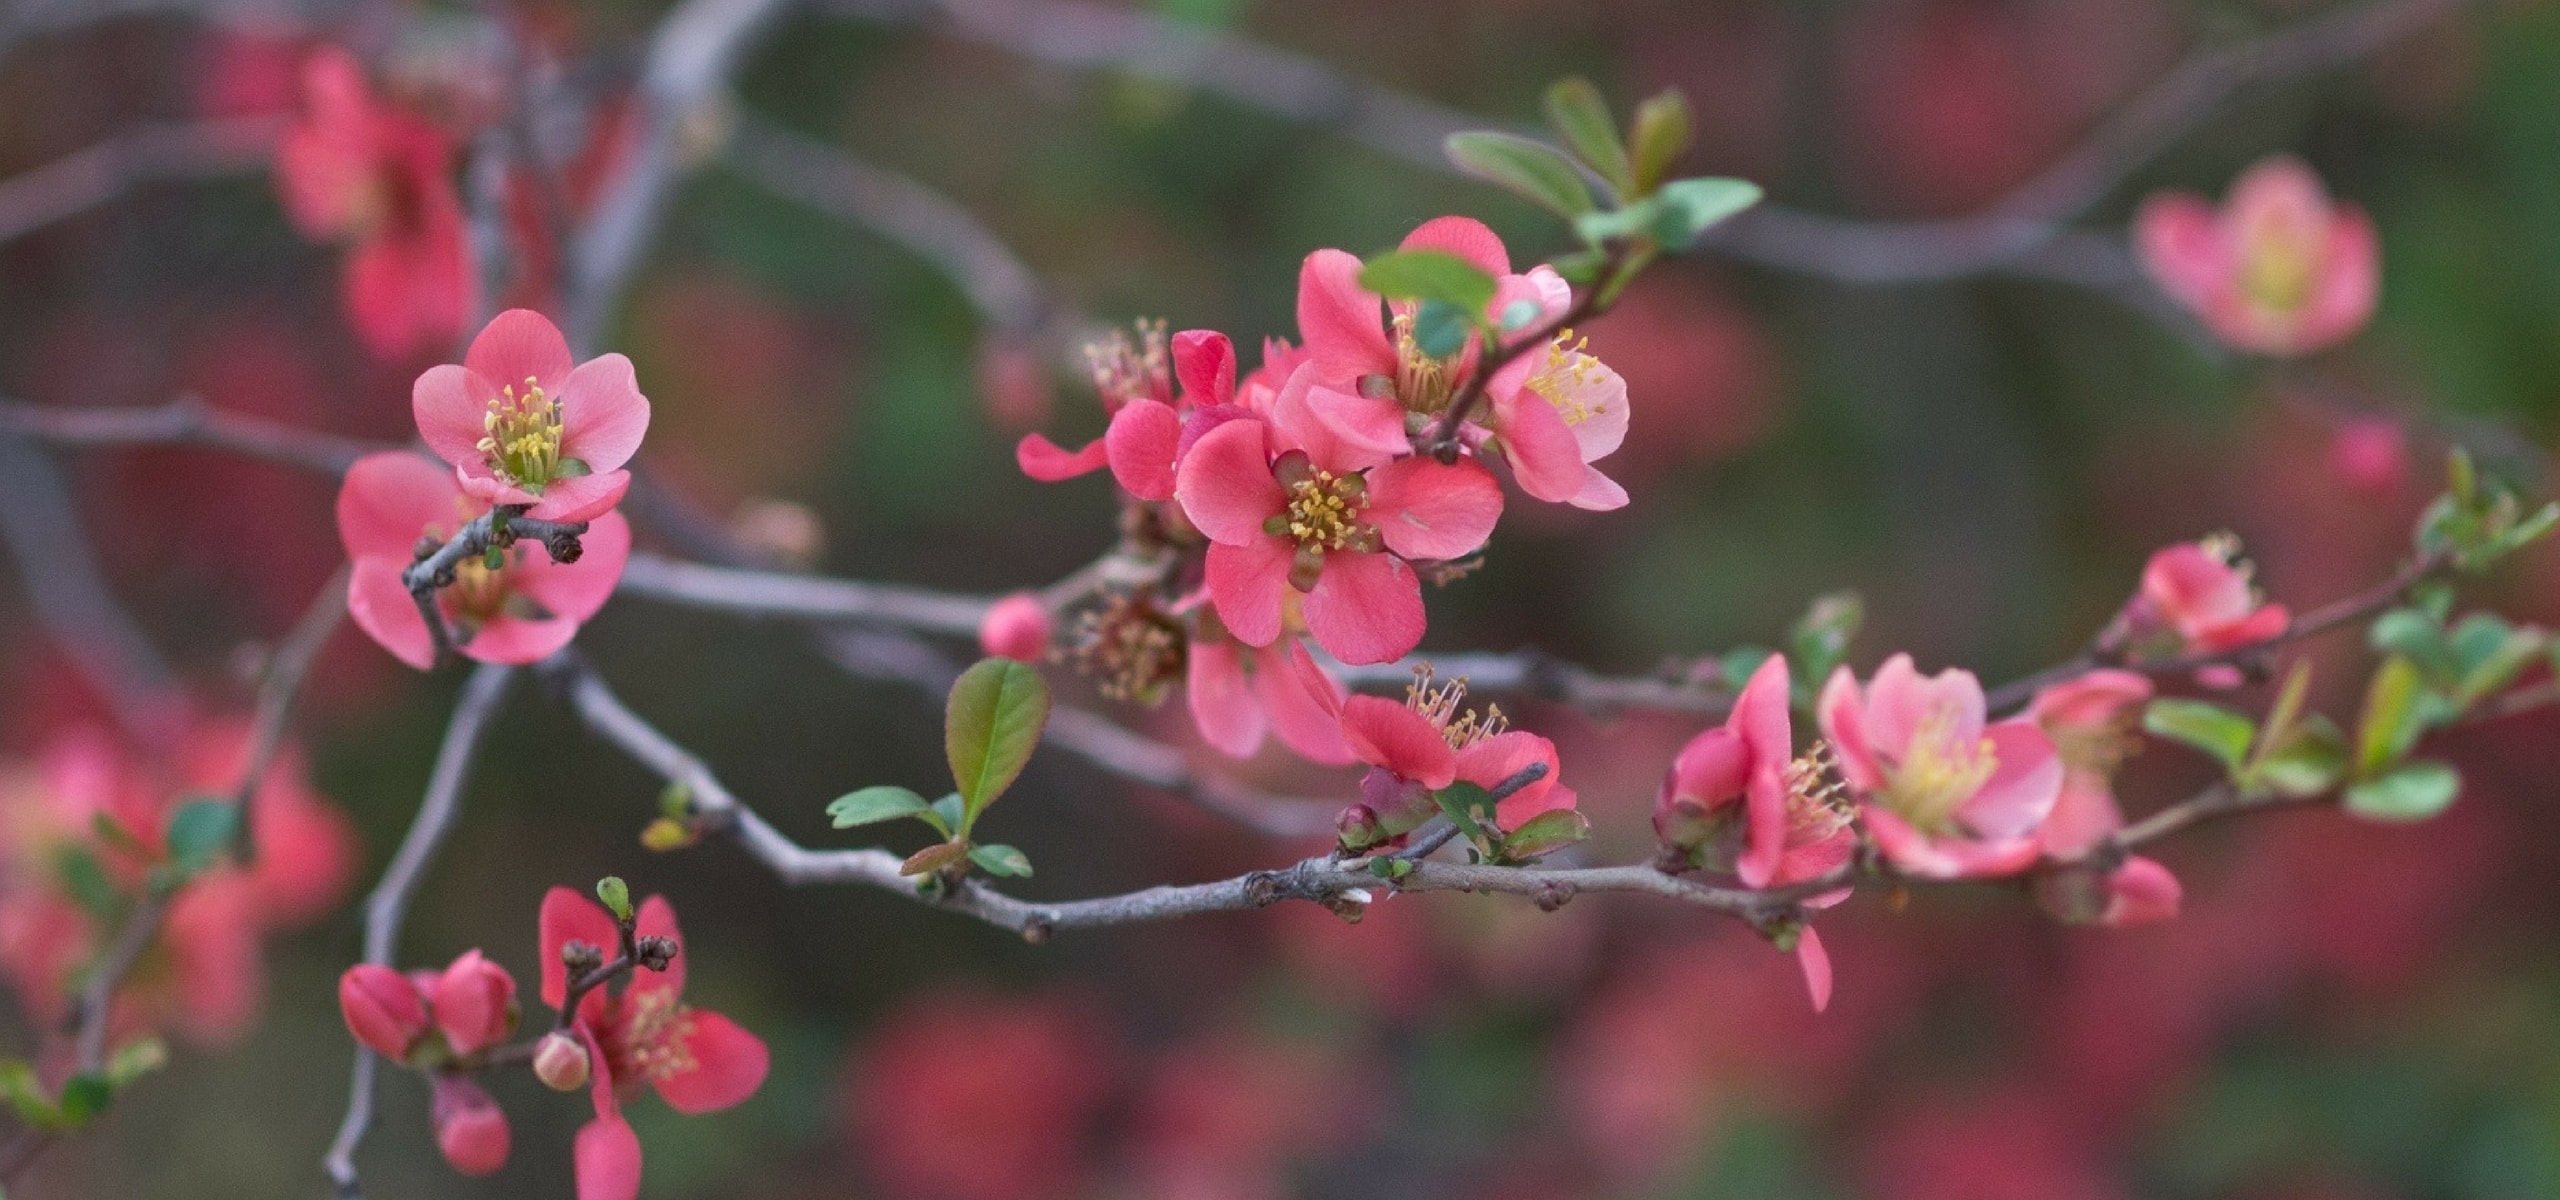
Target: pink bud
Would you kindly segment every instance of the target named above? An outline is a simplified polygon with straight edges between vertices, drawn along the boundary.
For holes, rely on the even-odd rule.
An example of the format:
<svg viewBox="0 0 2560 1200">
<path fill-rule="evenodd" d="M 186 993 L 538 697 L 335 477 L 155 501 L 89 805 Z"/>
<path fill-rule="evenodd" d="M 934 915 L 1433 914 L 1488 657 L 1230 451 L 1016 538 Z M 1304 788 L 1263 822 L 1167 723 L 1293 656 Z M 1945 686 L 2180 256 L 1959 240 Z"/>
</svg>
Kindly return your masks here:
<svg viewBox="0 0 2560 1200">
<path fill-rule="evenodd" d="M 533 1059 L 533 1069 L 538 1078 L 547 1086 L 557 1091 L 572 1092 L 586 1085 L 590 1077 L 591 1067 L 587 1048 L 575 1037 L 567 1033 L 555 1031 L 544 1036 L 536 1047 Z"/>
<path fill-rule="evenodd" d="M 393 1062 L 401 1062 L 429 1026 L 426 1006 L 412 981 L 398 972 L 377 964 L 359 964 L 343 973 L 338 991 L 345 1023 L 359 1042 Z"/>
<path fill-rule="evenodd" d="M 2407 439 L 2399 423 L 2380 417 L 2360 417 L 2343 422 L 2335 431 L 2330 448 L 2330 463 L 2335 474 L 2349 486 L 2368 493 L 2387 494 L 2398 491 L 2409 472 Z"/>
<path fill-rule="evenodd" d="M 2172 919 L 2178 915 L 2182 899 L 2182 886 L 2173 874 L 2155 860 L 2132 856 L 2106 879 L 2107 901 L 2099 920 L 2102 925 L 2121 928 Z"/>
<path fill-rule="evenodd" d="M 511 1149 L 511 1133 L 506 1117 L 486 1091 L 466 1077 L 438 1074 L 434 1086 L 431 1115 L 440 1150 L 456 1171 L 469 1176 L 485 1176 L 503 1167 Z"/>
<path fill-rule="evenodd" d="M 506 1039 L 516 1025 L 515 982 L 506 970 L 486 960 L 476 947 L 456 959 L 437 980 L 433 994 L 433 1017 L 456 1055 L 468 1056 Z"/>
<path fill-rule="evenodd" d="M 1051 621 L 1048 612 L 1036 596 L 1028 593 L 1017 593 L 996 602 L 985 615 L 979 631 L 982 650 L 985 654 L 1030 663 L 1041 662 L 1047 655 L 1050 647 Z"/>
</svg>

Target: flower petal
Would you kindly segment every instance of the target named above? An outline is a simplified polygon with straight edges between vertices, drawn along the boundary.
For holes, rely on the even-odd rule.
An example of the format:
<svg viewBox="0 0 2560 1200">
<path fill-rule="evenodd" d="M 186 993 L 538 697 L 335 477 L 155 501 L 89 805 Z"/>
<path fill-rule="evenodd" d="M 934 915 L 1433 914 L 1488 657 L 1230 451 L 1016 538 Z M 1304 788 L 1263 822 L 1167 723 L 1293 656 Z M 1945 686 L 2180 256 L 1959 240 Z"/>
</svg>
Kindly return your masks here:
<svg viewBox="0 0 2560 1200">
<path fill-rule="evenodd" d="M 1496 407 L 1504 453 L 1522 489 L 1535 498 L 1552 502 L 1567 502 L 1578 494 L 1589 471 L 1580 446 L 1564 419 L 1553 406 L 1531 389 L 1523 388 L 1510 394 L 1511 398 Z"/>
<path fill-rule="evenodd" d="M 1349 380 L 1365 374 L 1393 374 L 1397 364 L 1386 337 L 1380 299 L 1357 284 L 1363 265 L 1357 257 L 1337 249 L 1320 249 L 1310 254 L 1302 263 L 1296 309 L 1297 322 L 1306 353 L 1328 379 Z"/>
<path fill-rule="evenodd" d="M 506 569 L 507 582 L 513 590 L 532 599 L 554 615 L 580 624 L 594 616 L 613 592 L 627 562 L 632 538 L 629 523 L 620 513 L 608 512 L 595 519 L 580 540 L 582 552 L 575 563 L 554 563 L 544 547 L 520 541 L 521 556 Z"/>
<path fill-rule="evenodd" d="M 544 896 L 538 919 L 540 955 L 542 970 L 542 1000 L 556 1011 L 566 998 L 567 969 L 561 958 L 561 949 L 573 939 L 609 952 L 619 945 L 619 930 L 612 918 L 594 901 L 567 887 L 552 887 Z"/>
<path fill-rule="evenodd" d="M 2063 765 L 2048 736 L 2030 720 L 2014 719 L 1990 725 L 1981 735 L 1990 743 L 1998 763 L 1992 775 L 1977 792 L 1956 811 L 1959 819 L 1980 838 L 1995 842 L 2030 837 L 2051 813 L 2062 787 Z"/>
<path fill-rule="evenodd" d="M 1178 469 L 1176 494 L 1191 522 L 1213 541 L 1237 546 L 1269 539 L 1263 528 L 1264 521 L 1286 509 L 1287 494 L 1273 475 L 1265 451 L 1263 422 L 1239 420 L 1225 423 L 1201 438 L 1182 459 Z"/>
<path fill-rule="evenodd" d="M 639 447 L 650 424 L 651 405 L 638 388 L 632 362 L 620 353 L 607 353 L 577 366 L 568 376 L 558 395 L 562 424 L 562 455 L 583 460 L 594 473 L 606 473 L 622 467 Z"/>
<path fill-rule="evenodd" d="M 434 651 L 431 636 L 402 577 L 402 561 L 376 556 L 368 556 L 354 560 L 349 587 L 348 610 L 357 625 L 399 660 L 421 671 L 433 667 Z"/>
<path fill-rule="evenodd" d="M 568 523 L 597 520 L 619 504 L 631 482 L 628 470 L 612 470 L 600 474 L 554 479 L 546 486 L 542 495 L 527 511 L 526 515 L 534 519 Z"/>
<path fill-rule="evenodd" d="M 1346 743 L 1359 759 L 1402 778 L 1432 789 L 1445 788 L 1456 778 L 1457 757 L 1437 728 L 1408 706 L 1376 696 L 1352 695 L 1344 703 L 1341 726 Z"/>
<path fill-rule="evenodd" d="M 383 451 L 364 456 L 349 467 L 336 499 L 336 514 L 342 546 L 352 560 L 376 555 L 406 565 L 420 536 L 432 528 L 447 536 L 465 522 L 462 492 L 449 468 L 408 451 Z"/>
<path fill-rule="evenodd" d="M 1024 436 L 1016 446 L 1017 466 L 1027 477 L 1044 482 L 1057 482 L 1081 476 L 1103 467 L 1107 461 L 1108 451 L 1104 441 L 1098 439 L 1077 450 L 1069 451 L 1058 446 L 1042 434 L 1032 433 Z"/>
<path fill-rule="evenodd" d="M 1163 501 L 1175 496 L 1177 454 L 1184 424 L 1171 406 L 1148 399 L 1137 399 L 1123 406 L 1113 417 L 1104 439 L 1107 458 L 1117 482 L 1126 490 L 1144 500 Z"/>
<path fill-rule="evenodd" d="M 1412 651 L 1427 627 L 1419 580 L 1407 562 L 1392 554 L 1347 551 L 1327 554 L 1315 588 L 1306 595 L 1302 610 L 1310 633 L 1327 651 L 1346 664 L 1361 665 L 1390 662 Z M 1281 572 L 1287 571 L 1288 558 L 1279 559 Z"/>
<path fill-rule="evenodd" d="M 485 423 L 489 400 L 496 395 L 496 385 L 460 365 L 449 364 L 432 367 L 418 377 L 412 389 L 413 418 L 426 445 L 446 462 L 458 465 L 483 461 L 485 457 L 477 445 L 487 432 Z"/>
<path fill-rule="evenodd" d="M 1436 250 L 1458 256 L 1498 280 L 1512 274 L 1506 246 L 1485 223 L 1469 217 L 1446 215 L 1426 221 L 1406 236 L 1399 245 L 1400 250 Z"/>
<path fill-rule="evenodd" d="M 1406 558 L 1424 560 L 1458 558 L 1482 546 L 1498 522 L 1502 507 L 1501 490 L 1488 470 L 1470 458 L 1446 465 L 1431 457 L 1416 455 L 1396 460 L 1369 473 L 1369 521 L 1376 526 L 1388 547 Z"/>
<path fill-rule="evenodd" d="M 680 1113 L 695 1115 L 727 1109 L 753 1096 L 767 1076 L 770 1052 L 763 1041 L 720 1013 L 693 1009 L 682 1016 L 668 1037 L 673 1060 L 686 1065 L 652 1080 L 659 1096 Z"/>
<path fill-rule="evenodd" d="M 1306 654 L 1293 638 L 1285 651 L 1277 646 L 1256 653 L 1252 683 L 1273 732 L 1298 756 L 1322 765 L 1344 765 L 1354 757 L 1342 735 L 1338 714 L 1342 696 L 1341 687 L 1318 669 L 1311 675 L 1301 671 L 1293 660 Z M 1322 686 L 1322 695 L 1309 692 L 1310 687 Z"/>
<path fill-rule="evenodd" d="M 1816 931 L 1808 924 L 1798 930 L 1797 957 L 1814 1010 L 1818 1013 L 1825 1010 L 1832 993 L 1833 980 L 1830 959 Z"/>
<path fill-rule="evenodd" d="M 1194 407 L 1207 407 L 1229 403 L 1233 398 L 1237 373 L 1237 358 L 1232 341 L 1224 333 L 1208 330 L 1185 330 L 1172 335 L 1171 355 L 1176 376 L 1181 385 L 1184 399 Z"/>
<path fill-rule="evenodd" d="M 528 378 L 550 395 L 558 396 L 573 373 L 574 361 L 563 335 L 552 322 L 535 311 L 519 308 L 500 313 L 475 337 L 465 356 L 465 366 L 495 387 L 514 387 L 521 393 Z"/>
<path fill-rule="evenodd" d="M 679 952 L 663 971 L 635 971 L 625 991 L 626 998 L 644 998 L 654 994 L 662 995 L 671 1002 L 682 995 L 687 978 L 687 960 L 684 942 L 671 904 L 662 895 L 650 895 L 641 902 L 634 914 L 635 937 L 663 937 L 677 943 Z"/>
<path fill-rule="evenodd" d="M 1188 650 L 1186 702 L 1203 740 L 1227 755 L 1239 758 L 1249 757 L 1259 748 L 1266 730 L 1264 714 L 1243 671 L 1243 647 L 1229 639 L 1201 638 L 1193 640 Z"/>
<path fill-rule="evenodd" d="M 1294 546 L 1284 539 L 1261 536 L 1242 546 L 1213 541 L 1208 551 L 1205 568 L 1205 584 L 1215 604 L 1218 617 L 1234 638 L 1249 646 L 1268 645 L 1281 635 L 1284 594 L 1294 557 Z"/>
<path fill-rule="evenodd" d="M 566 647 L 575 637 L 581 623 L 563 618 L 537 618 L 508 613 L 491 619 L 458 646 L 462 656 L 481 662 L 524 665 L 540 661 Z"/>
<path fill-rule="evenodd" d="M 574 1154 L 577 1200 L 635 1200 L 639 1196 L 642 1164 L 641 1148 L 637 1137 L 625 1119 L 616 1114 L 600 1116 L 583 1126 L 575 1137 Z"/>
</svg>

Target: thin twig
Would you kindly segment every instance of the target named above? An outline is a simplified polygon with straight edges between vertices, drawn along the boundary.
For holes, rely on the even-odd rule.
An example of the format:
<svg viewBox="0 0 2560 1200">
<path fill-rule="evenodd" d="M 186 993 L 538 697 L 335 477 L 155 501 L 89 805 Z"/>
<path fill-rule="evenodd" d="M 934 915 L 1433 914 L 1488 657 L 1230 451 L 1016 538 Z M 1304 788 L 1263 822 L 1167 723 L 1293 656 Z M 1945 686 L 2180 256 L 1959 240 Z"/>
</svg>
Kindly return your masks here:
<svg viewBox="0 0 2560 1200">
<path fill-rule="evenodd" d="M 208 406 L 191 395 L 152 407 L 63 407 L 0 399 L 0 432 L 54 445 L 77 447 L 195 445 L 338 477 L 360 456 L 398 447 L 319 432 Z"/>
<path fill-rule="evenodd" d="M 0 242 L 11 240 L 109 202 L 148 182 L 200 179 L 240 173 L 262 166 L 282 124 L 275 116 L 259 116 L 134 127 L 48 164 L 0 181 Z"/>
<path fill-rule="evenodd" d="M 184 703 L 171 668 L 115 596 L 84 533 L 62 477 L 45 453 L 20 438 L 0 436 L 0 535 L 16 565 L 39 622 L 62 653 L 128 732 L 150 745 L 160 742 L 185 719 Z"/>
</svg>

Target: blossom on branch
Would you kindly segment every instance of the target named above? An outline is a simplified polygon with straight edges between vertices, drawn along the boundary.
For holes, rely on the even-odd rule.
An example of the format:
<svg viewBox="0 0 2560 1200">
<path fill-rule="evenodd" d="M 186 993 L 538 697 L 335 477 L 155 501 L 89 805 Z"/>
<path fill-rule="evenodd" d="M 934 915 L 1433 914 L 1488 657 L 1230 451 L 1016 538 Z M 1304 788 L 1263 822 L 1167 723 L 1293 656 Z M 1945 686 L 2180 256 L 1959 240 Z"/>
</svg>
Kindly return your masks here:
<svg viewBox="0 0 2560 1200">
<path fill-rule="evenodd" d="M 2122 761 L 2140 748 L 2140 715 L 2155 690 L 2148 677 L 2124 670 L 2100 669 L 2038 691 L 2026 711 L 2052 741 L 2063 767 L 2061 788 L 2053 809 L 2036 834 L 2047 858 L 2069 862 L 2089 856 L 2124 823 L 2111 780 Z M 2181 899 L 2181 885 L 2163 865 L 2144 857 L 2129 857 L 2104 872 L 2071 865 L 2049 873 L 2038 881 L 2038 894 L 2048 911 L 2065 920 L 2122 927 L 2176 917 Z"/>
<path fill-rule="evenodd" d="M 454 466 L 466 492 L 492 505 L 524 506 L 525 517 L 567 523 L 591 521 L 615 507 L 630 484 L 623 467 L 642 442 L 650 421 L 650 404 L 637 388 L 631 361 L 621 354 L 607 354 L 576 364 L 561 332 L 548 319 L 528 309 L 500 312 L 473 341 L 462 364 L 442 364 L 420 375 L 413 389 L 413 412 L 422 437 L 433 452 Z"/>
<path fill-rule="evenodd" d="M 1187 704 L 1203 740 L 1232 757 L 1251 757 L 1269 732 L 1302 758 L 1327 766 L 1352 762 L 1352 751 L 1344 741 L 1337 715 L 1343 696 L 1343 688 L 1312 661 L 1300 637 L 1290 633 L 1263 647 L 1248 646 L 1226 635 L 1212 612 L 1195 613 L 1194 634 L 1187 647 Z"/>
<path fill-rule="evenodd" d="M 2259 644 L 2284 634 L 2292 619 L 2285 605 L 2266 602 L 2251 582 L 2252 567 L 2239 558 L 2239 541 L 2226 534 L 2171 546 L 2155 552 L 2146 564 L 2138 593 L 2125 607 L 2112 634 L 2136 648 L 2155 643 L 2177 654 L 2215 654 Z"/>
<path fill-rule="evenodd" d="M 2318 176 L 2297 158 L 2278 156 L 2258 162 L 2237 180 L 2222 208 L 2193 193 L 2167 193 L 2146 200 L 2135 217 L 2135 243 L 2143 265 L 2169 296 L 2197 314 L 2217 337 L 2243 350 L 2275 356 L 2295 356 L 2322 350 L 2353 335 L 2371 319 L 2379 292 L 2379 247 L 2374 225 L 2361 208 L 2331 202 Z"/>
<path fill-rule="evenodd" d="M 1985 697 L 1976 675 L 1956 668 L 1922 677 L 1907 654 L 1895 654 L 1862 689 L 1846 667 L 1836 669 L 1817 700 L 1818 719 L 1837 756 L 1842 776 L 1860 799 L 1862 821 L 1888 861 L 1907 874 L 1942 879 L 2014 875 L 2034 864 L 2041 850 L 2035 833 L 2051 813 L 2061 789 L 2063 768 L 2052 742 L 2033 721 L 2021 718 L 1986 724 Z"/>
<path fill-rule="evenodd" d="M 355 623 L 402 661 L 423 670 L 433 666 L 434 640 L 404 579 L 423 537 L 439 543 L 490 510 L 486 501 L 467 495 L 452 473 L 411 452 L 387 451 L 366 456 L 349 468 L 337 500 L 338 531 L 352 565 L 348 605 Z M 554 562 L 543 548 L 524 541 L 495 551 L 496 566 L 483 556 L 467 557 L 457 565 L 457 582 L 436 592 L 433 601 L 466 656 L 483 662 L 526 663 L 537 661 L 565 646 L 604 603 L 618 582 L 630 548 L 630 529 L 621 514 L 608 512 L 594 518 L 580 540 L 581 552 L 574 562 Z"/>
</svg>

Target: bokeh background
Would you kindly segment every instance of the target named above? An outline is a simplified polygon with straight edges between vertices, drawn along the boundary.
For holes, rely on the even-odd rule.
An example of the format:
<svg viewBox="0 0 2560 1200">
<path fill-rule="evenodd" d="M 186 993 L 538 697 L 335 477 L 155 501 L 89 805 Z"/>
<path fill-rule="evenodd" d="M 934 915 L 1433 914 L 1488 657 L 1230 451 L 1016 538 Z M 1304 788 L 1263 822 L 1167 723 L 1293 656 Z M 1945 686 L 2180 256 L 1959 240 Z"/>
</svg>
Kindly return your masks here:
<svg viewBox="0 0 2560 1200">
<path fill-rule="evenodd" d="M 692 992 L 772 1043 L 773 1077 L 749 1104 L 705 1119 L 638 1104 L 648 1195 L 1003 1200 L 1557 1196 L 1918 1200 L 2523 1200 L 2560 1195 L 2560 862 L 2551 717 L 2466 732 L 2454 748 L 2472 788 L 2443 819 L 2408 829 L 2303 811 L 2212 830 L 2164 848 L 2189 897 L 2181 921 L 2123 933 L 2063 928 L 1993 888 L 1856 899 L 1822 924 L 1840 975 L 1830 1013 L 1809 1012 L 1793 964 L 1738 925 L 1639 898 L 1587 896 L 1551 916 L 1506 900 L 1435 895 L 1382 903 L 1356 928 L 1311 905 L 1062 938 L 1042 947 L 870 892 L 785 889 L 725 843 L 656 855 L 637 844 L 656 784 L 528 686 L 511 698 L 403 941 L 403 961 L 437 964 L 474 945 L 531 981 L 538 896 L 612 872 L 673 899 L 687 924 Z M 1856 663 L 1900 649 L 2002 680 L 2067 655 L 2121 603 L 2151 547 L 2225 528 L 2242 534 L 2272 596 L 2306 608 L 2384 576 L 2452 441 L 2539 493 L 2560 389 L 2560 3 L 2466 4 L 2357 63 L 2247 91 L 2139 165 L 2078 224 L 2118 244 L 2133 204 L 2158 187 L 2211 192 L 2268 152 L 2296 152 L 2379 223 L 2385 268 L 2379 319 L 2346 348 L 2279 370 L 2216 348 L 2127 270 L 2102 287 L 1996 274 L 1875 287 L 1699 254 L 1661 265 L 1587 333 L 1632 389 L 1635 434 L 1610 465 L 1635 502 L 1594 515 L 1517 500 L 1481 572 L 1433 594 L 1429 650 L 1540 648 L 1622 672 L 1777 639 L 1813 595 L 1853 588 L 1868 602 Z M 1098 433 L 1102 416 L 1065 350 L 1078 317 L 1287 336 L 1298 260 L 1321 245 L 1371 252 L 1444 211 L 1489 220 L 1524 260 L 1565 247 L 1564 232 L 1509 196 L 1383 151 L 1337 121 L 1300 121 L 1138 70 L 1025 51 L 1047 26 L 1015 8 L 858 2 L 796 11 L 750 60 L 606 338 L 635 359 L 656 420 L 639 467 L 704 510 L 802 534 L 825 572 L 986 593 L 1053 581 L 1110 545 L 1113 504 L 1104 476 L 1044 487 L 1014 470 L 1015 437 Z M 1166 0 L 1134 6 L 1028 5 L 1253 42 L 1495 124 L 1527 121 L 1553 77 L 1584 72 L 1623 106 L 1663 85 L 1685 88 L 1700 116 L 1689 170 L 1751 177 L 1785 205 L 1869 221 L 1965 215 L 1991 207 L 2192 52 L 2323 14 L 2297 0 Z M 152 405 L 177 394 L 355 436 L 407 437 L 409 380 L 444 351 L 384 362 L 357 342 L 336 299 L 336 252 L 297 235 L 255 154 L 63 216 L 0 246 L 0 393 L 52 405 Z M 332 982 L 358 951 L 355 907 L 415 806 L 459 676 L 416 676 L 350 629 L 323 656 L 296 726 L 311 786 L 352 818 L 362 859 L 333 915 L 265 944 L 263 1013 L 225 1047 L 194 1046 L 14 1189 L 31 1197 L 317 1196 L 350 1054 Z M 17 6 L 0 63 L 0 174 L 37 167 L 131 127 L 289 110 L 300 56 L 323 38 L 419 74 L 473 55 L 490 14 L 519 23 L 564 79 L 626 84 L 660 4 L 228 8 Z M 328 479 L 188 450 L 105 450 L 38 459 L 8 489 L 63 487 L 112 592 L 205 711 L 243 711 L 246 674 L 337 564 Z M 788 832 L 830 846 L 822 805 L 855 785 L 939 779 L 938 704 L 910 687 L 840 674 L 798 629 L 620 599 L 580 639 L 607 679 Z M 991 820 L 1039 864 L 1024 893 L 1060 898 L 1228 875 L 1308 852 L 1046 751 Z M 811 164 L 780 137 L 805 137 L 946 196 L 1019 257 L 1038 289 L 1006 328 L 932 261 L 773 182 Z M 437 1159 L 417 1079 L 392 1074 L 363 1161 L 374 1197 L 564 1196 L 583 1100 L 500 1079 L 517 1149 L 500 1175 L 466 1181 Z M 1602 719 L 1525 703 L 1514 720 L 1557 739 L 1605 860 L 1643 857 L 1657 774 L 1699 722 L 1631 713 Z M 1 741 L 22 762 L 107 712 L 13 586 L 0 591 Z M 2560 611 L 2560 558 L 2539 549 L 2484 596 L 2527 617 Z M 2198 759 L 2154 747 L 2120 789 L 2138 812 L 2205 781 Z M 1276 746 L 1237 774 L 1274 789 L 1347 796 L 1348 778 L 1294 766 Z M 2349 634 L 2314 646 L 2331 712 L 2348 711 L 2363 653 Z M 1194 749 L 1178 704 L 1113 717 Z M 15 586 L 80 568 L 36 553 L 6 573 Z M 709 151 L 724 131 L 762 139 L 764 159 Z"/>
</svg>

